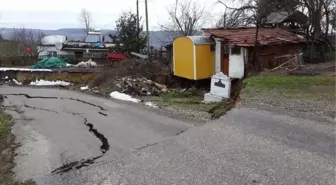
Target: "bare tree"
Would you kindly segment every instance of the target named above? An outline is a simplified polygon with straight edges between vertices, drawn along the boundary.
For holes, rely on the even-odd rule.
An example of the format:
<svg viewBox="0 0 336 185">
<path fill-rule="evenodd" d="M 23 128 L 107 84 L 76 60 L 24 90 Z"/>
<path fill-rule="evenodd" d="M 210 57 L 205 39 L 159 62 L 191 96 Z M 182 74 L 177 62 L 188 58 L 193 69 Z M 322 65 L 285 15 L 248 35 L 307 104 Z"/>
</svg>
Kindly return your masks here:
<svg viewBox="0 0 336 185">
<path fill-rule="evenodd" d="M 200 30 L 202 25 L 204 22 L 203 16 L 205 15 L 205 7 L 201 5 L 197 2 L 190 0 L 176 0 L 175 4 L 174 4 L 170 7 L 167 9 L 169 16 L 169 20 L 166 24 L 162 25 L 160 25 L 162 30 L 168 32 L 173 36 L 171 37 L 184 36 L 189 36 L 194 35 Z"/>
<path fill-rule="evenodd" d="M 0 29 L 0 40 L 3 40 L 4 38 L 1 32 L 2 32 L 2 29 Z M 0 20 L 2 17 L 2 13 L 0 11 Z"/>
<path fill-rule="evenodd" d="M 235 21 L 235 25 L 247 25 L 262 26 L 266 20 L 265 18 L 271 13 L 277 11 L 284 11 L 291 12 L 298 11 L 302 13 L 308 17 L 307 26 L 308 28 L 307 33 L 307 37 L 311 37 L 315 40 L 327 35 L 329 31 L 329 26 L 332 25 L 333 13 L 335 10 L 336 3 L 335 0 L 239 0 L 242 4 L 241 6 L 236 8 L 227 6 L 224 0 L 218 0 L 219 3 L 225 6 L 225 11 L 229 10 L 231 12 L 229 17 Z"/>
<path fill-rule="evenodd" d="M 242 26 L 261 26 L 266 22 L 266 18 L 270 13 L 278 11 L 294 12 L 297 7 L 299 3 L 298 0 L 239 0 L 242 6 L 238 7 L 231 7 L 226 4 L 224 0 L 218 0 L 218 3 L 225 6 L 225 13 L 227 13 L 227 19 L 231 21 L 227 22 L 230 23 L 228 26 L 233 25 L 233 27 Z M 234 2 L 236 1 L 238 0 L 234 0 Z"/>
<path fill-rule="evenodd" d="M 21 28 L 13 28 L 13 32 L 9 40 L 10 40 L 22 43 L 28 46 L 36 46 L 40 44 L 41 42 L 41 40 L 45 35 L 42 31 L 38 30 L 31 29 L 27 29 L 23 27 Z"/>
<path fill-rule="evenodd" d="M 79 22 L 86 27 L 85 28 L 86 33 L 87 33 L 92 30 L 93 30 L 92 24 L 93 20 L 92 22 L 92 16 L 91 12 L 84 8 L 83 8 L 80 13 L 79 18 Z"/>
<path fill-rule="evenodd" d="M 22 27 L 23 28 L 14 28 L 13 31 L 12 35 L 9 38 L 9 40 L 15 41 L 23 44 L 26 46 L 30 47 L 34 53 L 37 51 L 37 46 L 41 44 L 41 40 L 45 35 L 42 31 L 38 30 L 31 29 L 27 29 Z"/>
</svg>

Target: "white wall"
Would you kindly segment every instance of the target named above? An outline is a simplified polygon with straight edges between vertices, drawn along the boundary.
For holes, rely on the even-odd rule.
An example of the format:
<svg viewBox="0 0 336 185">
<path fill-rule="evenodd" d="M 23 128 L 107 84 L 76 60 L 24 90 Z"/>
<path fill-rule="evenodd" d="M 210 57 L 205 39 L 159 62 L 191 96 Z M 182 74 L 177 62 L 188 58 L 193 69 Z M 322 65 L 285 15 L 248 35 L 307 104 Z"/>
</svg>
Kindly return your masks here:
<svg viewBox="0 0 336 185">
<path fill-rule="evenodd" d="M 245 63 L 245 59 L 247 59 L 247 53 L 248 53 L 246 48 L 240 47 L 241 51 L 239 55 L 235 55 L 231 53 L 231 48 L 230 46 L 229 64 L 229 77 L 234 78 L 239 78 L 239 79 L 244 77 L 244 71 Z"/>
<path fill-rule="evenodd" d="M 221 39 L 215 38 L 216 45 L 215 52 L 215 74 L 220 73 L 221 71 Z"/>
<path fill-rule="evenodd" d="M 57 55 L 74 55 L 74 52 L 70 51 L 70 52 L 62 50 L 58 50 L 55 46 L 38 46 L 39 57 L 40 56 L 48 55 L 48 52 L 51 51 L 56 51 L 57 53 Z"/>
</svg>

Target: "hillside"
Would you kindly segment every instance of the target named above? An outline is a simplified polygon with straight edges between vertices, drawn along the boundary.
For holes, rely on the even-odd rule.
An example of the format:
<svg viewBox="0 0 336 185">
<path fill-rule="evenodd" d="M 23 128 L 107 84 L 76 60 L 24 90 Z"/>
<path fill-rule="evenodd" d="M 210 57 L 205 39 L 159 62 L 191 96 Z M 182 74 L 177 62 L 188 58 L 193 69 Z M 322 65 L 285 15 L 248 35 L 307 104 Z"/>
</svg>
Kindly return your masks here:
<svg viewBox="0 0 336 185">
<path fill-rule="evenodd" d="M 52 30 L 45 30 L 35 29 L 41 31 L 47 35 L 62 35 L 66 36 L 70 40 L 84 40 L 86 34 L 84 30 L 85 29 L 73 28 L 62 28 L 64 29 Z M 162 45 L 168 43 L 172 41 L 172 39 L 169 39 L 169 35 L 167 32 L 159 31 L 150 31 L 150 44 L 156 48 L 158 48 Z M 4 37 L 5 38 L 9 38 L 10 36 L 13 32 L 13 28 L 0 28 L 0 32 Z M 103 35 L 114 34 L 117 32 L 113 30 L 102 30 Z"/>
</svg>

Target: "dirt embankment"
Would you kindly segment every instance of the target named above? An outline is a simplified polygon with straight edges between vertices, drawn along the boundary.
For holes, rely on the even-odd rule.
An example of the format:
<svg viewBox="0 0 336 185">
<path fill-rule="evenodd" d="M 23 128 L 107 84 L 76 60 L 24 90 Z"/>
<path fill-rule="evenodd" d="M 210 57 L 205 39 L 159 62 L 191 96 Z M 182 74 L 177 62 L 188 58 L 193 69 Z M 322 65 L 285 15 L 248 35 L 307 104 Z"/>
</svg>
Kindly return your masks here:
<svg viewBox="0 0 336 185">
<path fill-rule="evenodd" d="M 66 72 L 68 71 L 60 72 L 57 71 L 53 72 L 41 72 L 35 71 L 37 72 L 23 71 L 1 71 L 0 74 L 0 81 L 3 80 L 8 80 L 15 79 L 19 82 L 25 85 L 29 84 L 30 82 L 42 79 L 44 80 L 51 81 L 55 81 L 59 80 L 61 81 L 65 81 L 77 84 L 85 84 L 87 83 L 96 77 L 96 73 L 90 72 Z"/>
<path fill-rule="evenodd" d="M 183 79 L 172 75 L 168 66 L 168 65 L 158 62 L 151 62 L 135 60 L 126 60 L 115 66 L 104 69 L 101 73 L 97 74 L 97 77 L 87 85 L 91 88 L 97 87 L 92 92 L 97 92 L 101 95 L 108 97 L 111 92 L 116 91 L 131 95 L 146 102 L 151 102 L 170 112 L 175 112 L 190 117 L 206 121 L 217 118 L 224 114 L 227 110 L 228 101 L 207 104 L 203 102 L 205 93 L 209 92 L 210 88 L 210 80 L 206 80 L 196 83 L 195 81 Z"/>
</svg>

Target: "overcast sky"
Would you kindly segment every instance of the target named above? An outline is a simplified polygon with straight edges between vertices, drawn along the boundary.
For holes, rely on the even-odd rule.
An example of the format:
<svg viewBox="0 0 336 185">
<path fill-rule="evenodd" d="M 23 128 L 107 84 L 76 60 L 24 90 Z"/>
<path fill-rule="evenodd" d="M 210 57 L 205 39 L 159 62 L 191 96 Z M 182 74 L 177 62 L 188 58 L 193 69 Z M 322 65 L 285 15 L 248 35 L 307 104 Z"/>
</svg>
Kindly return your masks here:
<svg viewBox="0 0 336 185">
<path fill-rule="evenodd" d="M 136 0 L 57 0 L 53 1 L 39 0 L 1 0 L 0 11 L 2 15 L 0 19 L 0 27 L 20 27 L 45 29 L 74 28 L 81 28 L 82 26 L 78 20 L 78 16 L 81 9 L 85 8 L 92 13 L 94 22 L 94 27 L 101 29 L 114 29 L 115 21 L 121 12 L 131 10 L 135 12 L 136 10 Z M 167 19 L 167 7 L 175 2 L 175 0 L 148 0 L 149 10 L 150 30 L 158 30 L 158 23 L 164 23 Z M 223 9 L 223 5 L 218 5 L 214 6 L 218 0 L 194 0 L 206 6 L 211 16 L 208 16 L 210 22 L 206 26 L 210 25 L 217 21 Z M 144 17 L 145 8 L 144 4 L 144 0 L 140 0 L 140 12 L 142 17 Z"/>
</svg>

